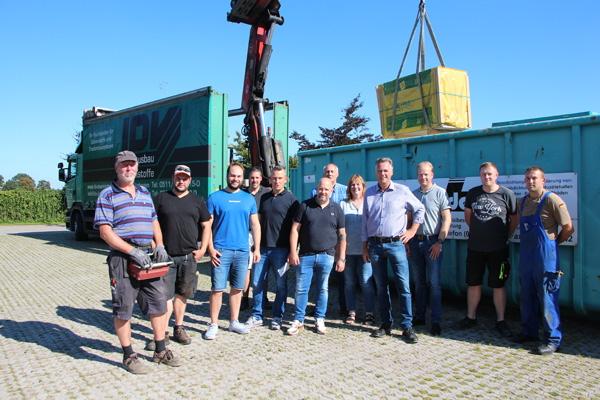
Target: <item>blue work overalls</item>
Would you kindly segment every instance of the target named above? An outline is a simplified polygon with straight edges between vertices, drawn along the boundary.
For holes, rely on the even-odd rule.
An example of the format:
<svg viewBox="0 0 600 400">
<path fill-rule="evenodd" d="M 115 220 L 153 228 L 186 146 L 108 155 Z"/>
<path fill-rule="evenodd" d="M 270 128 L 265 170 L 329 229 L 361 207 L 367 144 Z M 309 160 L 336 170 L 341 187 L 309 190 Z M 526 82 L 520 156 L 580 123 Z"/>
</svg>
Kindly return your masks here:
<svg viewBox="0 0 600 400">
<path fill-rule="evenodd" d="M 539 337 L 538 310 L 538 305 L 541 301 L 544 333 L 546 342 L 560 348 L 562 337 L 562 330 L 558 302 L 561 276 L 558 254 L 558 246 L 556 240 L 550 240 L 543 226 L 540 214 L 544 201 L 551 192 L 547 192 L 541 200 L 535 214 L 530 216 L 522 216 L 527 195 L 523 198 L 520 210 L 520 258 L 519 273 L 521 288 L 520 304 L 522 324 L 522 332 L 526 335 L 533 337 Z"/>
</svg>

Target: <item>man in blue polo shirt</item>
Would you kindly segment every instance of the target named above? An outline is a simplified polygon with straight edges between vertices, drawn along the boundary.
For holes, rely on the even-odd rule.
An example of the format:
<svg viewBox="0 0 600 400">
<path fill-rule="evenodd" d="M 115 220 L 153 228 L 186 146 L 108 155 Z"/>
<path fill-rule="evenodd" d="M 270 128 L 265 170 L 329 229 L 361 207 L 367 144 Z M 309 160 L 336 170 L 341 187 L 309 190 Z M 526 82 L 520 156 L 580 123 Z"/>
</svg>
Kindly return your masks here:
<svg viewBox="0 0 600 400">
<path fill-rule="evenodd" d="M 286 333 L 290 335 L 296 335 L 304 329 L 305 312 L 312 277 L 314 273 L 317 292 L 315 310 L 316 323 L 315 327 L 318 334 L 326 334 L 324 320 L 327 309 L 329 275 L 335 263 L 336 271 L 341 272 L 345 269 L 346 240 L 345 219 L 341 206 L 330 199 L 333 184 L 329 178 L 322 178 L 319 182 L 316 196 L 302 202 L 293 221 L 290 236 L 290 254 L 288 258 L 289 265 L 296 265 L 296 288 L 294 321 Z M 296 252 L 300 241 L 300 255 Z"/>
<path fill-rule="evenodd" d="M 371 262 L 376 283 L 378 300 L 382 322 L 380 328 L 371 335 L 380 338 L 391 334 L 392 318 L 388 274 L 388 259 L 394 276 L 397 291 L 399 296 L 402 336 L 407 343 L 418 343 L 418 338 L 412 327 L 412 307 L 409 280 L 409 267 L 404 244 L 411 240 L 424 220 L 425 207 L 412 193 L 409 188 L 404 185 L 392 182 L 393 170 L 393 161 L 389 158 L 383 157 L 376 160 L 376 173 L 378 184 L 367 189 L 363 209 L 362 229 L 363 251 L 364 262 Z M 411 228 L 407 229 L 407 211 L 413 212 L 413 222 Z"/>
<path fill-rule="evenodd" d="M 218 319 L 222 303 L 222 293 L 226 290 L 228 276 L 230 276 L 230 320 L 229 331 L 241 334 L 247 334 L 249 330 L 246 326 L 238 321 L 241 300 L 250 254 L 248 235 L 250 227 L 256 248 L 253 252 L 253 263 L 259 262 L 261 257 L 260 253 L 261 233 L 256 204 L 253 196 L 241 190 L 245 170 L 241 164 L 235 163 L 229 166 L 227 170 L 227 187 L 210 195 L 207 202 L 209 212 L 212 216 L 212 225 L 213 241 L 209 243 L 209 251 L 212 263 L 211 276 L 210 314 L 211 322 L 208 329 L 203 336 L 205 340 L 215 340 L 218 329 Z"/>
<path fill-rule="evenodd" d="M 115 160 L 116 180 L 99 194 L 96 206 L 94 225 L 100 232 L 101 238 L 112 248 L 107 260 L 111 284 L 113 312 L 115 329 L 124 352 L 123 365 L 126 370 L 135 374 L 148 373 L 148 367 L 132 349 L 130 320 L 132 316 L 134 303 L 137 300 L 143 314 L 150 314 L 156 345 L 152 361 L 175 367 L 181 365 L 181 360 L 165 346 L 165 330 L 167 306 L 166 287 L 162 278 L 138 280 L 129 275 L 128 269 L 130 262 L 147 269 L 152 261 L 147 253 L 151 248 L 151 241 L 155 240 L 154 261 L 161 262 L 169 259 L 164 247 L 162 234 L 150 193 L 147 189 L 134 183 L 138 169 L 137 158 L 133 152 L 125 150 L 118 153 Z"/>
</svg>

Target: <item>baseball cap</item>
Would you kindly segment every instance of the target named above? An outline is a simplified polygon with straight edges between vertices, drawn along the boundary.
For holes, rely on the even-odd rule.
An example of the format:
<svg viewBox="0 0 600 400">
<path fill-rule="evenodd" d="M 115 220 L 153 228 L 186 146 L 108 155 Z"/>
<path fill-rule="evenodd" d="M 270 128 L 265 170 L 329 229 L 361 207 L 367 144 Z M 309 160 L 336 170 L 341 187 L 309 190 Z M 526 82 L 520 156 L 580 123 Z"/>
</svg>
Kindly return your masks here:
<svg viewBox="0 0 600 400">
<path fill-rule="evenodd" d="M 181 174 L 185 174 L 191 178 L 191 170 L 188 166 L 184 165 L 177 165 L 175 168 L 173 175 Z"/>
<path fill-rule="evenodd" d="M 115 164 L 126 161 L 133 161 L 137 163 L 138 159 L 134 152 L 127 150 L 125 150 L 118 153 L 115 159 Z"/>
</svg>

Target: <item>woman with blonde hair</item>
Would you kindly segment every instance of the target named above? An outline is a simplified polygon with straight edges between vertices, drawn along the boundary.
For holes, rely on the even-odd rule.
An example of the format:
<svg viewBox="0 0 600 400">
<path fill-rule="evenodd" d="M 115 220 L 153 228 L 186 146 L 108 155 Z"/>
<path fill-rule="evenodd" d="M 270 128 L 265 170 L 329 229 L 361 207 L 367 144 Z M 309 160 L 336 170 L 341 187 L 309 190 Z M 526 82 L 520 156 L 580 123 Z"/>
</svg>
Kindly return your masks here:
<svg viewBox="0 0 600 400">
<path fill-rule="evenodd" d="M 347 242 L 346 259 L 347 257 L 346 266 L 344 271 L 346 306 L 348 313 L 344 323 L 353 325 L 356 321 L 356 297 L 357 279 L 360 284 L 363 296 L 363 301 L 366 313 L 364 325 L 374 325 L 375 298 L 374 281 L 371 263 L 365 263 L 363 259 L 363 243 L 361 238 L 362 220 L 364 194 L 366 190 L 366 185 L 364 180 L 360 175 L 356 174 L 349 179 L 346 193 L 348 197 L 339 203 L 345 215 Z"/>
</svg>

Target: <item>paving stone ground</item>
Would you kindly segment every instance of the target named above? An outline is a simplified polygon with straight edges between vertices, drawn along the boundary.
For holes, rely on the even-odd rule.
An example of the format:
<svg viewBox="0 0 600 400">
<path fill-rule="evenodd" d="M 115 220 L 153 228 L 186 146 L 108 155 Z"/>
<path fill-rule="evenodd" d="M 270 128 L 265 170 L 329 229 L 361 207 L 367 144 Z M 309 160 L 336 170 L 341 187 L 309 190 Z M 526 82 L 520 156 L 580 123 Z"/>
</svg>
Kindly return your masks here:
<svg viewBox="0 0 600 400">
<path fill-rule="evenodd" d="M 122 352 L 113 327 L 107 269 L 105 259 L 108 252 L 104 243 L 98 238 L 76 243 L 72 234 L 61 227 L 44 226 L 15 229 L 0 226 L 0 395 L 0 399 L 121 398 L 241 398 L 337 399 L 370 398 L 397 399 L 408 398 L 600 398 L 600 340 L 597 322 L 564 317 L 564 344 L 560 352 L 550 357 L 535 356 L 528 349 L 511 343 L 494 332 L 494 308 L 487 303 L 480 306 L 478 327 L 468 332 L 451 330 L 450 323 L 465 315 L 465 300 L 444 300 L 442 337 L 431 337 L 426 328 L 418 328 L 419 343 L 411 346 L 400 339 L 400 331 L 394 329 L 393 336 L 377 339 L 369 337 L 372 328 L 344 326 L 337 316 L 337 296 L 335 285 L 331 286 L 326 336 L 317 335 L 312 328 L 313 320 L 307 318 L 308 328 L 295 338 L 265 327 L 253 329 L 250 334 L 243 336 L 228 332 L 228 301 L 225 295 L 217 339 L 211 342 L 202 340 L 201 335 L 207 329 L 211 266 L 205 261 L 199 264 L 199 287 L 195 298 L 189 302 L 185 324 L 193 339 L 192 345 L 184 346 L 174 343 L 169 347 L 185 361 L 179 369 L 151 363 L 151 373 L 141 376 L 131 375 L 121 367 Z M 132 323 L 133 347 L 149 362 L 153 353 L 142 350 L 151 335 L 150 322 L 137 308 Z M 292 269 L 285 325 L 289 325 L 293 310 L 294 274 Z M 514 332 L 518 331 L 518 310 L 509 310 L 507 319 Z M 266 323 L 270 323 L 271 311 L 266 311 Z M 246 310 L 241 315 L 244 321 L 250 314 Z M 275 299 L 272 286 L 268 297 Z"/>
</svg>

